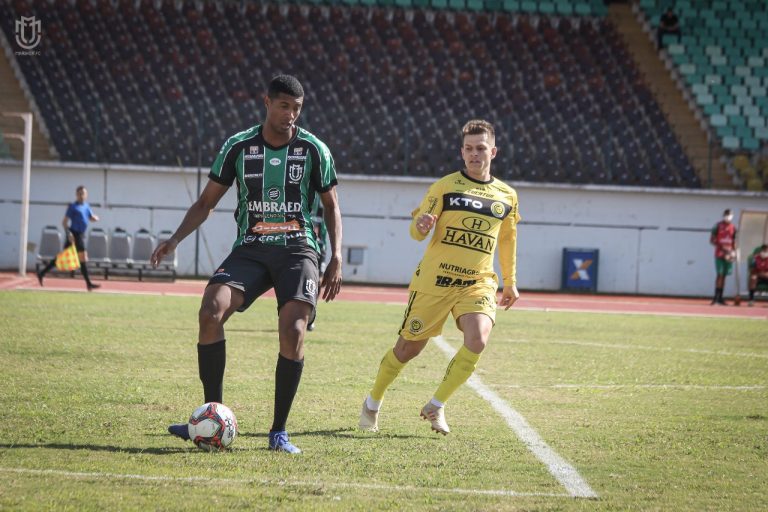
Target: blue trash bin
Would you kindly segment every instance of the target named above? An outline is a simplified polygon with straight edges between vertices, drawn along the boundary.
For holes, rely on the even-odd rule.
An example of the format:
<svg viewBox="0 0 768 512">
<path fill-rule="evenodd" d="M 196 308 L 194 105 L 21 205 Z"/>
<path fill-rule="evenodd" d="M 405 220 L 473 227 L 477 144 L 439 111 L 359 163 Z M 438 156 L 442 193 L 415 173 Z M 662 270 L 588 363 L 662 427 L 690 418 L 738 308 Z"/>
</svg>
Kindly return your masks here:
<svg viewBox="0 0 768 512">
<path fill-rule="evenodd" d="M 598 277 L 599 249 L 575 248 L 563 248 L 561 289 L 597 292 Z"/>
</svg>

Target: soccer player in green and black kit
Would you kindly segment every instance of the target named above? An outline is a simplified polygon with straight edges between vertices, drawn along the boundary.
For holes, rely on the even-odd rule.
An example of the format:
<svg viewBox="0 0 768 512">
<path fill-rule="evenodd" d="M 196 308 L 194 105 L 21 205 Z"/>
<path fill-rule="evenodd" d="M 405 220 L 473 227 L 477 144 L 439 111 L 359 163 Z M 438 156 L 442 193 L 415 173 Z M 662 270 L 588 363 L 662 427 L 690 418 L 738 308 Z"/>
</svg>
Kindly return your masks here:
<svg viewBox="0 0 768 512">
<path fill-rule="evenodd" d="M 231 253 L 213 274 L 204 293 L 199 315 L 198 363 L 206 402 L 222 402 L 225 361 L 225 341 L 224 324 L 233 312 L 246 310 L 259 295 L 274 287 L 277 298 L 279 322 L 279 351 L 276 372 L 273 424 L 269 434 L 269 449 L 299 454 L 301 450 L 289 441 L 285 426 L 301 377 L 304 361 L 303 342 L 308 320 L 316 305 L 317 295 L 322 289 L 322 298 L 328 301 L 335 299 L 341 285 L 341 218 L 335 186 L 337 182 L 333 159 L 326 145 L 312 134 L 295 125 L 302 109 L 304 97 L 303 89 L 296 77 L 279 75 L 271 80 L 265 100 L 266 118 L 263 123 L 229 138 L 220 151 L 209 174 L 209 180 L 199 199 L 191 206 L 177 230 L 169 240 L 159 245 L 151 258 L 155 266 L 186 237 L 201 225 L 232 184 L 237 183 L 238 204 L 235 216 L 238 226 L 238 235 Z M 319 247 L 313 227 L 311 207 L 318 193 L 324 209 L 331 249 L 331 257 L 319 287 Z M 173 424 L 168 432 L 188 440 L 187 424 Z"/>
</svg>

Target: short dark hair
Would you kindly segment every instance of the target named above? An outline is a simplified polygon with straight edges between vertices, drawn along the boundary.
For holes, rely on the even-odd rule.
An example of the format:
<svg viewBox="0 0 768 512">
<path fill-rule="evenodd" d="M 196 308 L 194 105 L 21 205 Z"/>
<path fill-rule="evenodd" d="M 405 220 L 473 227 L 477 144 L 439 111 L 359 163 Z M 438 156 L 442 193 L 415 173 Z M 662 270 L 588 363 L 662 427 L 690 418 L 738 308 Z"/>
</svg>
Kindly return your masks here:
<svg viewBox="0 0 768 512">
<path fill-rule="evenodd" d="M 462 144 L 466 135 L 472 135 L 487 134 L 490 138 L 495 140 L 495 131 L 493 125 L 487 121 L 478 119 L 474 119 L 467 122 L 462 129 Z"/>
<path fill-rule="evenodd" d="M 81 185 L 76 188 L 76 193 L 79 193 L 81 191 L 86 189 L 87 188 L 83 185 Z"/>
<path fill-rule="evenodd" d="M 731 209 L 726 209 L 725 211 L 724 209 L 723 215 L 728 215 L 732 214 L 732 213 Z"/>
<path fill-rule="evenodd" d="M 276 98 L 279 94 L 283 93 L 296 98 L 302 98 L 304 95 L 304 91 L 302 85 L 295 77 L 290 75 L 281 74 L 272 78 L 269 85 L 267 94 L 269 98 Z"/>
</svg>

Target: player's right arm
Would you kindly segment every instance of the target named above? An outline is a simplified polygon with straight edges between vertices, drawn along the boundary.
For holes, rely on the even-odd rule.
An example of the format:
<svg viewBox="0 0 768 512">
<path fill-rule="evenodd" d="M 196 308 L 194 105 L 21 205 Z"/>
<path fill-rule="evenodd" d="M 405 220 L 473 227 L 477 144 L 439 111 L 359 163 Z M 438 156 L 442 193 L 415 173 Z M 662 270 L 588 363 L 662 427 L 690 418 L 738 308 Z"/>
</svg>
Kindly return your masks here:
<svg viewBox="0 0 768 512">
<path fill-rule="evenodd" d="M 412 212 L 412 221 L 410 225 L 410 233 L 411 237 L 418 241 L 423 241 L 434 226 L 442 210 L 442 198 L 440 182 L 439 181 L 430 186 L 429 190 L 422 200 L 420 206 Z"/>
<path fill-rule="evenodd" d="M 217 204 L 230 187 L 209 180 L 206 186 L 197 200 L 187 211 L 181 223 L 173 235 L 167 240 L 159 244 L 151 256 L 150 260 L 153 267 L 157 267 L 164 256 L 172 252 L 182 240 L 199 227 L 208 217 Z"/>
</svg>

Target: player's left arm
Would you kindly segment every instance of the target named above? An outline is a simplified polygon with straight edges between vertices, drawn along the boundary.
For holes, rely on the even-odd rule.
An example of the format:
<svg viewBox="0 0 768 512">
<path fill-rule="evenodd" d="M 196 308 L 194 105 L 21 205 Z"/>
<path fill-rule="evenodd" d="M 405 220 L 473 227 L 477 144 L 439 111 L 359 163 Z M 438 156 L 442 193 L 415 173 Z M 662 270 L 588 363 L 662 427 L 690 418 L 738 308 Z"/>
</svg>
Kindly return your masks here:
<svg viewBox="0 0 768 512">
<path fill-rule="evenodd" d="M 323 275 L 321 286 L 322 290 L 322 297 L 326 302 L 334 299 L 340 291 L 342 280 L 342 253 L 341 249 L 342 241 L 342 228 L 341 215 L 335 186 L 324 192 L 320 193 L 320 198 L 322 202 L 324 211 L 324 219 L 329 239 L 331 252 L 331 257 Z"/>
<path fill-rule="evenodd" d="M 508 310 L 518 300 L 519 294 L 516 284 L 516 257 L 517 235 L 517 223 L 520 219 L 518 211 L 516 196 L 513 196 L 513 209 L 503 221 L 500 229 L 498 241 L 499 261 L 502 271 L 502 277 L 504 285 L 501 299 L 498 304 Z"/>
<path fill-rule="evenodd" d="M 96 222 L 100 220 L 98 216 L 94 214 L 92 210 L 89 205 L 88 211 L 89 219 L 89 220 L 93 222 Z"/>
</svg>

